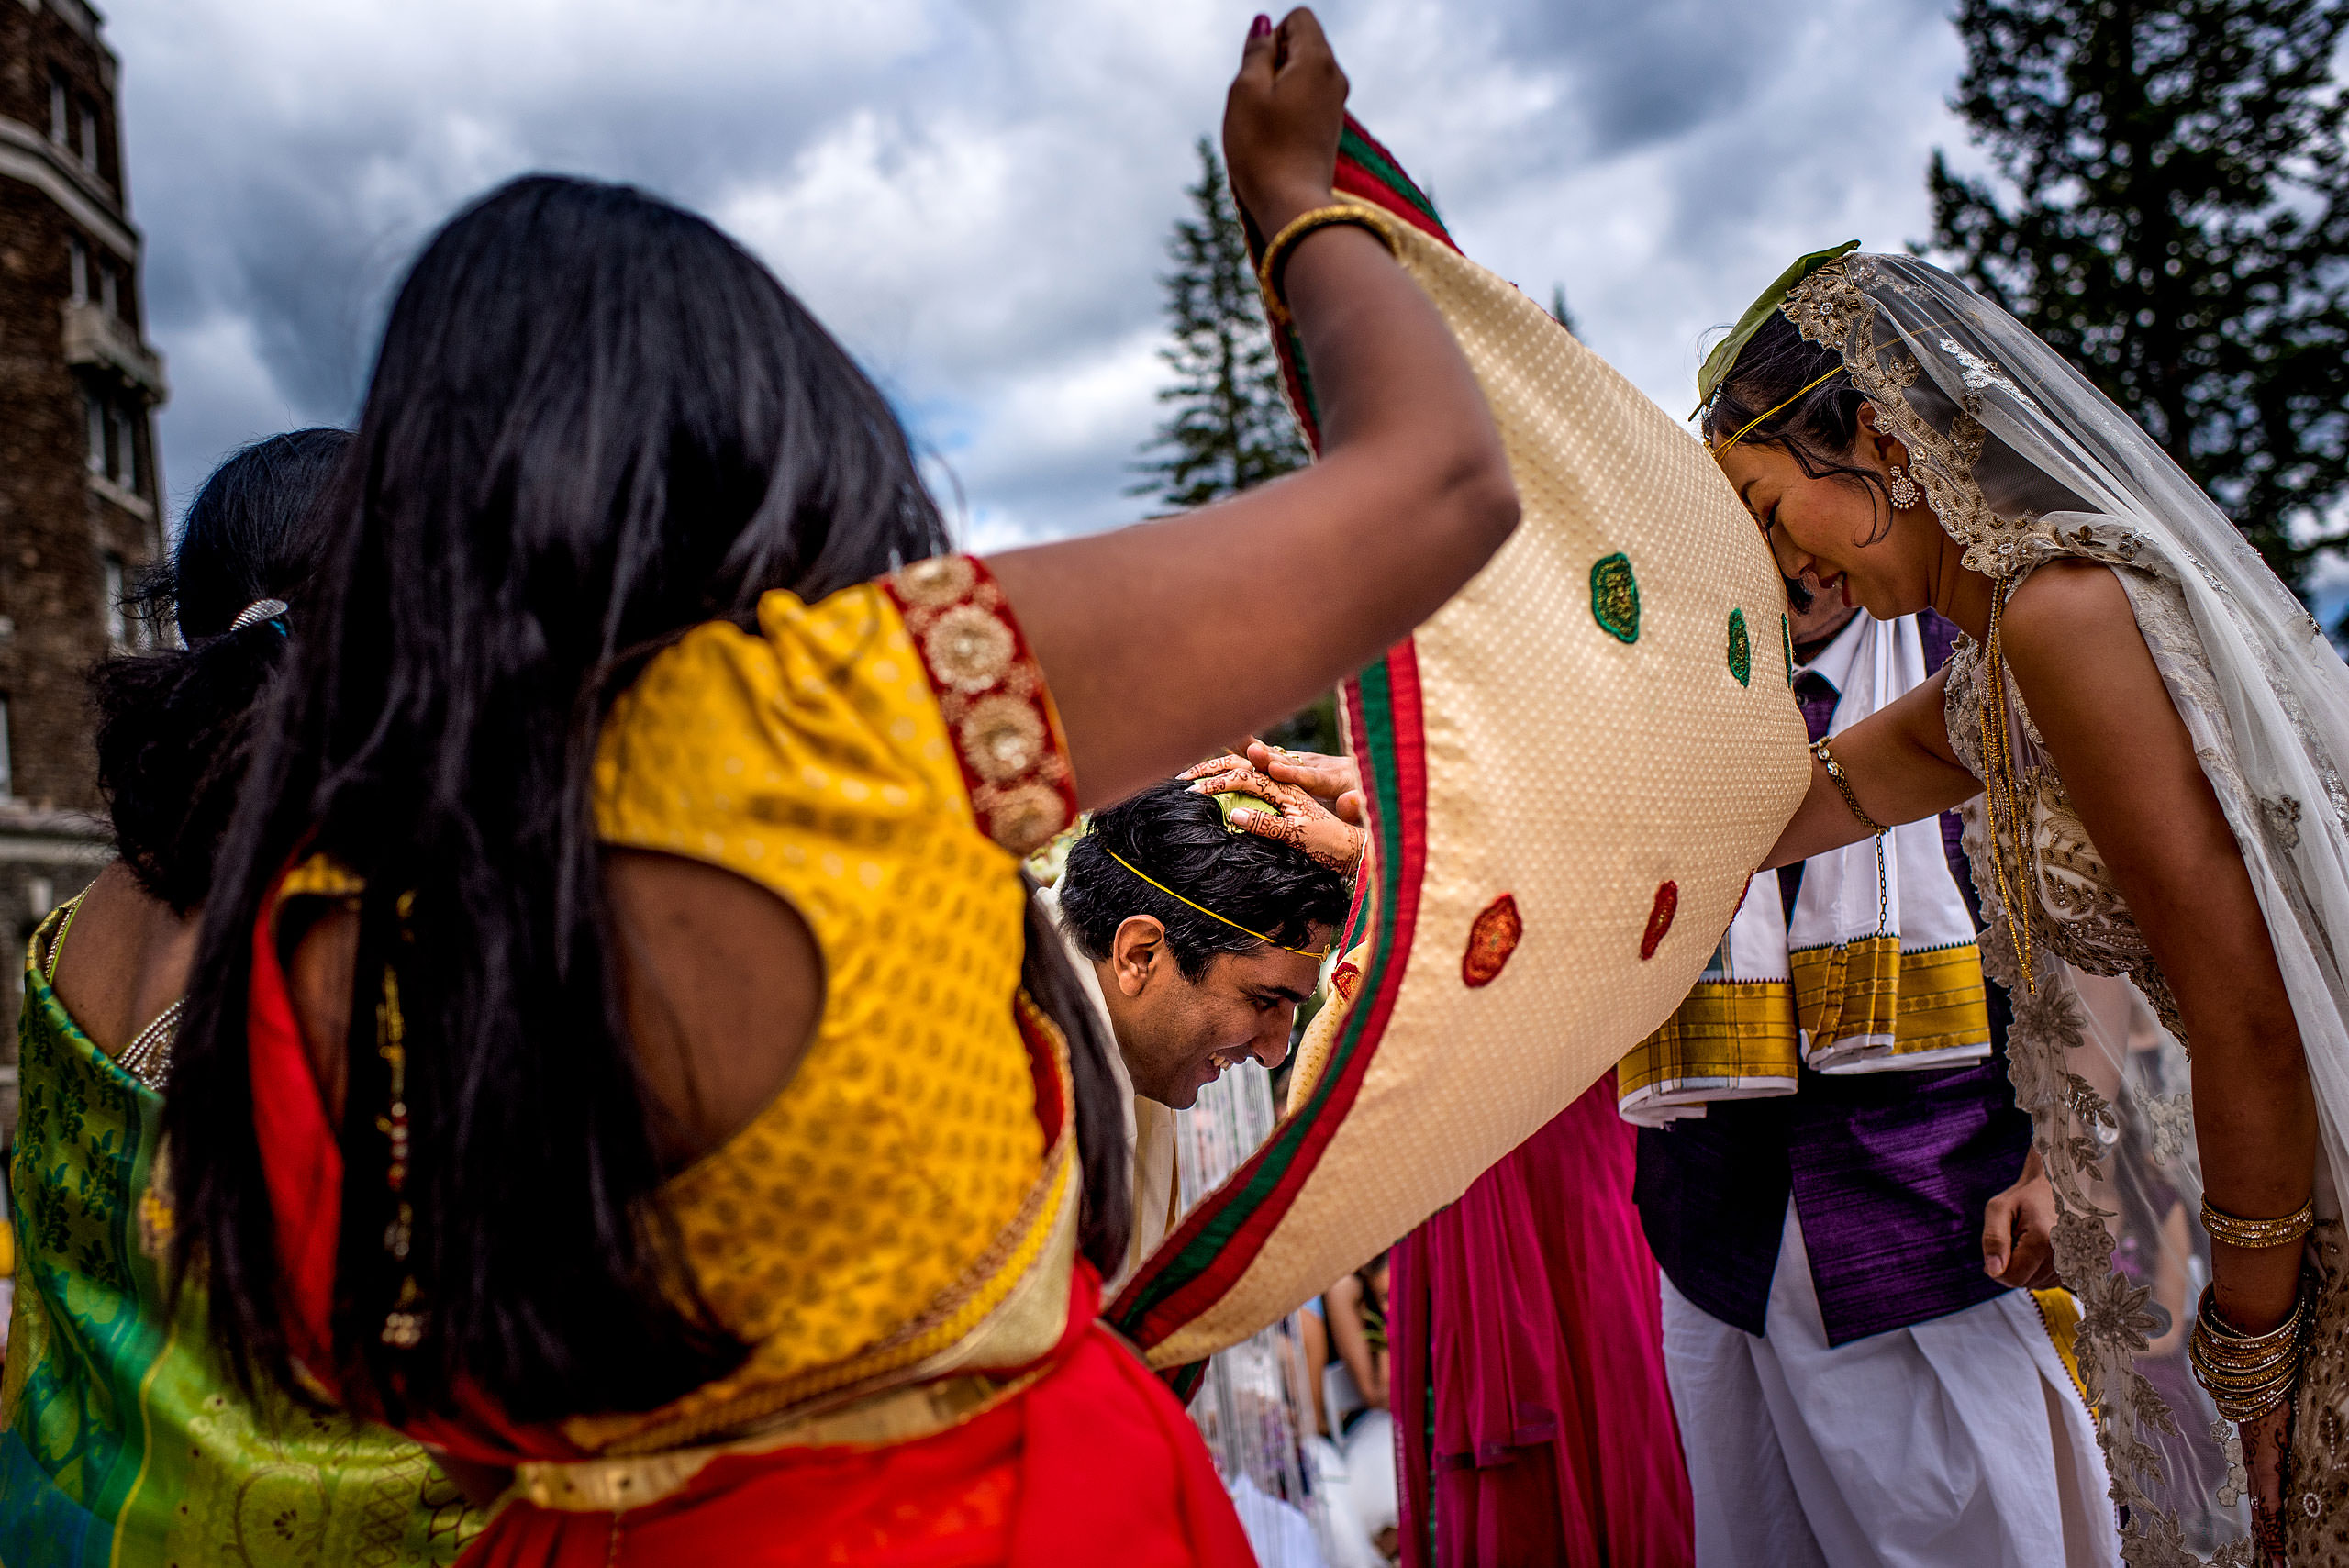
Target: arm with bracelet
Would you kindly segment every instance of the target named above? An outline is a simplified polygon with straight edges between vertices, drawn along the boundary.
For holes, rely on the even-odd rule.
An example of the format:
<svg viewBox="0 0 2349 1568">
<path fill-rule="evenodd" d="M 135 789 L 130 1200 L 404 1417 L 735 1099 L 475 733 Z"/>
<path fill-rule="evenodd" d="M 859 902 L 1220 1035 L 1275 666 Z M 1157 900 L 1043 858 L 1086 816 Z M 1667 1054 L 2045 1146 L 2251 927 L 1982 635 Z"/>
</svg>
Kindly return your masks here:
<svg viewBox="0 0 2349 1568">
<path fill-rule="evenodd" d="M 2331 762 L 2349 743 L 2349 671 L 2215 506 L 2029 330 L 1944 273 L 1910 258 L 1852 255 L 1848 247 L 1803 258 L 1755 304 L 1700 377 L 1700 425 L 1724 478 L 1760 527 L 1784 577 L 1885 619 L 1931 607 L 1968 637 L 1943 673 L 1817 750 L 1809 794 L 1768 858 L 1782 865 L 1979 798 L 1967 839 L 1977 887 L 2002 939 L 1984 946 L 2018 1004 L 2008 1050 L 2061 1208 L 2054 1248 L 2067 1284 L 2090 1298 L 2116 1281 L 2113 1163 L 2165 1137 L 2191 1140 L 2211 1273 L 2187 1349 L 2217 1413 L 2237 1424 L 2254 1514 L 2255 1561 L 2276 1563 L 2349 1528 L 2306 1472 L 2325 1460 L 2310 1443 L 2349 1415 L 2349 1377 L 2308 1387 L 2310 1326 L 2344 1289 L 2310 1227 L 2339 1221 L 2316 1174 L 2349 1171 L 2349 1151 L 2320 1133 L 2319 1096 L 2341 1094 L 2349 1032 L 2334 967 L 2336 910 L 2349 906 Z M 2128 1432 L 2208 1427 L 2199 1408 L 2156 1407 L 2137 1381 L 2105 1373 L 2101 1421 L 2126 1536 L 2234 1529 L 2231 1500 L 2204 1495 L 2188 1466 L 2146 1468 Z M 2069 973 L 2128 976 L 2176 1042 L 2147 1052 L 2105 1043 L 2110 1070 L 2091 1065 Z M 2081 1360 L 2123 1368 L 2163 1335 L 2157 1320 L 2121 1328 L 2091 1311 Z"/>
<path fill-rule="evenodd" d="M 1068 738 L 1083 803 L 1110 802 L 1195 762 L 1219 741 L 1289 713 L 1436 612 L 1514 530 L 1519 507 L 1505 453 L 1478 383 L 1441 316 L 1365 216 L 1333 200 L 1332 184 L 1347 83 L 1312 13 L 1299 9 L 1276 27 L 1260 17 L 1227 101 L 1224 139 L 1234 195 L 1259 233 L 1275 237 L 1263 280 L 1273 309 L 1289 314 L 1309 353 L 1323 409 L 1323 450 L 1310 468 L 1174 519 L 1010 552 L 989 561 L 1048 675 Z M 1317 591 L 1299 597 L 1294 584 L 1310 578 Z"/>
</svg>

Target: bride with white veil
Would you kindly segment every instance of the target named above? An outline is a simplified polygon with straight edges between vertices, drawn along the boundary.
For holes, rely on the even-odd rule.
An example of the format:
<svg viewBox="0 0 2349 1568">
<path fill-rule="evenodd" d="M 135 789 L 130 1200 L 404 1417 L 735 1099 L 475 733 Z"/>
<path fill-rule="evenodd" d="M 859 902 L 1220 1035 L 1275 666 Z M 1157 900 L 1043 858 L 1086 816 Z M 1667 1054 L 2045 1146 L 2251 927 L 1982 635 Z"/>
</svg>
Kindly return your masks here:
<svg viewBox="0 0 2349 1568">
<path fill-rule="evenodd" d="M 1969 800 L 1967 843 L 1986 913 L 1985 965 L 2013 995 L 2012 1074 L 2057 1198 L 2056 1264 L 2083 1307 L 2076 1351 L 2104 1441 L 2129 1563 L 2349 1563 L 2349 1303 L 2337 1194 L 2349 1171 L 2349 673 L 2312 620 L 2210 501 L 2132 421 L 2021 324 L 1938 268 L 1846 248 L 1805 258 L 1773 285 L 1705 365 L 1702 433 L 1788 575 L 1887 619 L 1931 606 L 1970 635 L 1943 676 L 1819 748 L 1810 793 L 1771 858 L 1790 862 Z M 2075 974 L 2128 977 L 2153 1016 L 2110 1028 L 2110 987 L 2092 983 L 2087 1008 Z"/>
</svg>

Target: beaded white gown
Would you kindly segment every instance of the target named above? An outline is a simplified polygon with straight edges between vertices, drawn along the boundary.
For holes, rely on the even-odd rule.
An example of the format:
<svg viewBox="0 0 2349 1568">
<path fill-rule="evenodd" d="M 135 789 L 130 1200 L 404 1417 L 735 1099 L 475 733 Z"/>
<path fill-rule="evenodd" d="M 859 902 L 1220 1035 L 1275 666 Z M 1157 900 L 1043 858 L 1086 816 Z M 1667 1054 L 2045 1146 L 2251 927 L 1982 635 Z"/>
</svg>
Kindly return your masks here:
<svg viewBox="0 0 2349 1568">
<path fill-rule="evenodd" d="M 1974 568 L 2010 585 L 2053 558 L 2095 559 L 2114 569 L 2244 857 L 2296 1013 L 2320 1111 L 2322 1151 L 2314 1174 L 2320 1223 L 2308 1246 L 2321 1283 L 2313 1344 L 2302 1382 L 2285 1514 L 2294 1565 L 2349 1565 L 2349 1297 L 2337 1193 L 2349 1162 L 2349 984 L 2340 953 L 2349 946 L 2349 798 L 2335 760 L 2349 753 L 2349 666 L 2220 511 L 2132 420 L 2012 317 L 1942 271 L 1909 257 L 1855 255 L 1820 267 L 1791 291 L 1782 308 L 1806 338 L 1834 347 L 1888 429 L 1904 439 L 1931 507 Z M 1980 649 L 1967 644 L 1952 658 L 1946 693 L 1950 737 L 1960 761 L 1987 779 L 1983 733 L 2005 733 L 2021 809 L 1992 845 L 1978 798 L 1968 809 L 1967 846 L 1985 907 L 1984 968 L 2013 994 L 2010 1067 L 2059 1204 L 2055 1262 L 2083 1307 L 2076 1350 L 2100 1422 L 2128 1562 L 2138 1568 L 2250 1563 L 2244 1473 L 2234 1432 L 2181 1371 L 2178 1329 L 2208 1274 L 2208 1243 L 2192 1219 L 2201 1195 L 2182 1036 L 2174 998 L 2009 679 L 1992 691 Z M 2098 1029 L 2074 986 L 2074 973 L 2128 977 L 2166 1029 L 2123 1040 Z M 1998 856 L 2028 911 L 2033 948 L 2027 979 L 2000 903 Z"/>
</svg>

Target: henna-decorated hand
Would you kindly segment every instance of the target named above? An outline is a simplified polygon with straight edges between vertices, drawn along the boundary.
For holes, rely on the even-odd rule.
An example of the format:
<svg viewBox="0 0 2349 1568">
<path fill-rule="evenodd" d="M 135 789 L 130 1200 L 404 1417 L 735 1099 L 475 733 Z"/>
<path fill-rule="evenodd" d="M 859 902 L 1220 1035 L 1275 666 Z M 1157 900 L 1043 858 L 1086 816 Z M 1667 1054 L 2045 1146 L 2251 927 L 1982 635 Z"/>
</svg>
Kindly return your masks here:
<svg viewBox="0 0 2349 1568">
<path fill-rule="evenodd" d="M 1278 808 L 1278 817 L 1249 807 L 1234 810 L 1230 817 L 1230 826 L 1298 849 L 1319 863 L 1351 878 L 1361 859 L 1366 838 L 1364 828 L 1345 822 L 1323 806 L 1306 788 L 1271 777 L 1234 753 L 1195 765 L 1179 776 L 1192 782 L 1193 792 L 1208 795 L 1236 793 L 1257 796 Z M 1252 752 L 1262 744 L 1251 742 Z"/>
<path fill-rule="evenodd" d="M 1301 787 L 1334 812 L 1343 821 L 1358 826 L 1367 826 L 1360 772 L 1353 758 L 1300 751 L 1269 745 L 1252 737 L 1244 753 L 1251 763 L 1274 780 Z"/>
<path fill-rule="evenodd" d="M 2289 1401 L 2254 1421 L 2237 1424 L 2251 1488 L 2254 1560 L 2259 1568 L 2288 1568 L 2283 1495 L 2288 1484 L 2292 1407 Z"/>
</svg>

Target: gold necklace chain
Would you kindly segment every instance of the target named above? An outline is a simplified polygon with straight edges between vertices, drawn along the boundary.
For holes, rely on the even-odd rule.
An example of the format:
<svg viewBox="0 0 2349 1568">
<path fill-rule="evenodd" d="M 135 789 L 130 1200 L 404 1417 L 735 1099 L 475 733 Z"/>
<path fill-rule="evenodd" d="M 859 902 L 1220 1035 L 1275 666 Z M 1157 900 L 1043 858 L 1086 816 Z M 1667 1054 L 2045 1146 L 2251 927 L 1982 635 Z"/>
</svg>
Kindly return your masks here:
<svg viewBox="0 0 2349 1568">
<path fill-rule="evenodd" d="M 2003 606 L 2013 586 L 2011 579 L 1995 584 L 1987 631 L 1982 646 L 1981 732 L 1986 774 L 1985 808 L 1995 881 L 2028 996 L 2036 998 L 2030 905 L 2017 894 L 2029 892 L 2027 851 L 2021 835 L 2021 791 L 2015 774 L 2006 699 L 2007 680 L 2000 639 Z M 2000 830 L 2001 816 L 2014 837 L 2015 875 L 2010 888 L 2006 867 L 2006 834 Z"/>
</svg>

